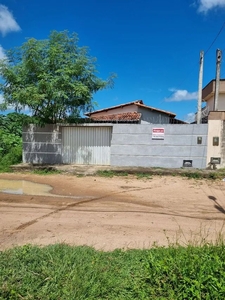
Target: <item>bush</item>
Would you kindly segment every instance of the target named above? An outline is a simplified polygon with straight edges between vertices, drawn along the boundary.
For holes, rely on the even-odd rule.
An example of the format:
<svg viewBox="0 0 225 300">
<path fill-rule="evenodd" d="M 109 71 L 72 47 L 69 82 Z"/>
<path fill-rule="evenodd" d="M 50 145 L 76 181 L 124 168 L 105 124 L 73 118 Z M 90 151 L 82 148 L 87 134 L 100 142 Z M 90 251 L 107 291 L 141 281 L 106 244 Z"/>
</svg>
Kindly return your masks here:
<svg viewBox="0 0 225 300">
<path fill-rule="evenodd" d="M 10 166 L 14 164 L 21 163 L 22 159 L 22 146 L 21 144 L 14 147 L 10 149 L 8 153 L 6 154 L 1 158 L 0 159 L 0 171 L 2 172 L 6 172 L 10 171 Z"/>
<path fill-rule="evenodd" d="M 12 113 L 5 115 L 0 115 L 0 171 L 10 171 L 10 165 L 16 164 L 21 162 L 22 158 L 22 128 L 23 124 L 29 123 L 30 117 L 22 114 L 16 113 Z"/>
</svg>

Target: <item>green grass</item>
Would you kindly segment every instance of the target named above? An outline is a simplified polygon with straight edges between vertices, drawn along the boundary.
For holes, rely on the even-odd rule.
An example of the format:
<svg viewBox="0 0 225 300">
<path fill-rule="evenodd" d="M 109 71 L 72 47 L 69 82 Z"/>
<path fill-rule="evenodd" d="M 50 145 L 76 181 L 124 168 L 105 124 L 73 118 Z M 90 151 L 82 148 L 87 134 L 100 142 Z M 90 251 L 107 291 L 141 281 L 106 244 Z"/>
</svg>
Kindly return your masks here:
<svg viewBox="0 0 225 300">
<path fill-rule="evenodd" d="M 136 175 L 137 179 L 152 179 L 152 174 L 150 173 L 137 173 Z"/>
<path fill-rule="evenodd" d="M 119 171 L 107 170 L 98 170 L 96 173 L 97 176 L 103 177 L 107 177 L 111 178 L 115 176 L 127 176 L 129 175 L 128 172 Z"/>
<path fill-rule="evenodd" d="M 60 174 L 63 172 L 59 170 L 56 170 L 56 169 L 49 167 L 51 168 L 43 168 L 35 169 L 31 172 L 34 174 L 41 175 L 51 175 Z"/>
<path fill-rule="evenodd" d="M 96 172 L 97 177 L 98 176 L 111 178 L 115 176 L 127 176 L 129 175 L 134 176 L 138 179 L 152 179 L 153 176 L 168 176 L 166 175 L 173 176 L 179 176 L 188 178 L 193 179 L 203 179 L 220 180 L 224 178 L 225 178 L 225 169 L 211 170 L 197 170 L 199 169 L 193 170 L 187 170 L 183 168 L 179 169 L 171 169 L 155 168 L 151 168 L 151 170 L 144 172 L 133 171 L 131 167 L 131 170 L 126 172 L 121 170 L 100 170 Z"/>
<path fill-rule="evenodd" d="M 222 243 L 216 246 L 208 245 L 197 247 L 189 246 L 185 247 L 177 246 L 166 248 L 153 248 L 149 250 L 116 250 L 112 252 L 101 252 L 88 247 L 72 247 L 62 244 L 40 248 L 33 246 L 25 246 L 5 251 L 0 253 L 0 299 L 67 299 L 111 299 L 115 300 L 146 299 L 225 299 L 225 247 Z"/>
</svg>

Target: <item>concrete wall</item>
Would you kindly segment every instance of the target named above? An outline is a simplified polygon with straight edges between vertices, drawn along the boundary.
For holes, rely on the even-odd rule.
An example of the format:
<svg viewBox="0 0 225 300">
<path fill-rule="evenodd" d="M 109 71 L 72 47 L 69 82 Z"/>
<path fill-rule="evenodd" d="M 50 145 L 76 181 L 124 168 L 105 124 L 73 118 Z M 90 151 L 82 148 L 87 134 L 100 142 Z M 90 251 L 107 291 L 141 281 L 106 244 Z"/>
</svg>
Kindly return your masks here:
<svg viewBox="0 0 225 300">
<path fill-rule="evenodd" d="M 224 168 L 225 166 L 225 112 L 221 112 L 217 111 L 219 112 L 210 112 L 208 120 L 208 144 L 207 159 L 207 163 L 210 167 L 212 158 L 219 158 L 221 163 L 217 164 L 216 163 L 216 168 Z M 215 139 L 218 139 L 218 143 L 215 143 Z"/>
<path fill-rule="evenodd" d="M 209 109 L 209 111 L 213 111 L 214 109 L 214 96 L 210 97 L 210 98 L 207 102 L 207 106 Z"/>
<path fill-rule="evenodd" d="M 34 125 L 31 125 L 23 128 L 23 163 L 44 164 L 57 164 L 62 162 L 61 147 L 62 149 L 61 140 L 61 130 L 59 126 L 53 125 L 47 125 L 44 127 L 38 127 Z"/>
<path fill-rule="evenodd" d="M 218 111 L 225 111 L 225 94 L 219 94 L 218 103 Z"/>
<path fill-rule="evenodd" d="M 179 168 L 183 166 L 183 160 L 192 160 L 193 168 L 205 168 L 207 164 L 206 162 L 207 154 L 207 136 L 208 124 L 202 124 L 198 125 L 194 124 L 170 125 L 171 124 L 160 125 L 122 124 L 124 125 L 116 124 L 113 127 L 112 141 L 111 146 L 111 165 L 118 166 L 131 166 L 156 167 Z M 160 140 L 152 139 L 152 128 L 164 128 L 165 130 L 164 139 Z M 197 139 L 198 137 L 202 138 L 202 144 L 197 144 Z"/>
<path fill-rule="evenodd" d="M 198 125 L 194 124 L 181 125 L 163 124 L 165 125 L 150 124 L 146 125 L 142 124 L 113 124 L 113 128 L 111 146 L 111 165 L 116 166 L 131 166 L 154 167 L 158 167 L 179 168 L 183 166 L 183 160 L 192 160 L 193 168 L 205 168 L 207 165 L 207 138 L 208 124 L 202 124 Z M 42 128 L 32 125 L 23 129 L 23 162 L 38 164 L 55 164 L 62 163 L 62 126 L 50 125 Z M 162 139 L 153 139 L 152 128 L 164 128 L 165 132 Z M 202 143 L 198 145 L 197 140 L 198 136 L 202 139 Z M 100 127 L 100 124 L 95 125 Z"/>
<path fill-rule="evenodd" d="M 218 111 L 225 111 L 225 94 L 219 94 L 218 101 Z M 207 101 L 207 106 L 209 107 L 209 111 L 213 111 L 214 109 L 214 95 L 210 97 Z"/>
<path fill-rule="evenodd" d="M 138 107 L 138 113 L 141 113 L 141 124 L 169 124 L 170 118 L 170 116 L 166 114 L 161 113 L 157 111 L 152 111 L 149 109 L 144 108 L 140 107 Z"/>
</svg>

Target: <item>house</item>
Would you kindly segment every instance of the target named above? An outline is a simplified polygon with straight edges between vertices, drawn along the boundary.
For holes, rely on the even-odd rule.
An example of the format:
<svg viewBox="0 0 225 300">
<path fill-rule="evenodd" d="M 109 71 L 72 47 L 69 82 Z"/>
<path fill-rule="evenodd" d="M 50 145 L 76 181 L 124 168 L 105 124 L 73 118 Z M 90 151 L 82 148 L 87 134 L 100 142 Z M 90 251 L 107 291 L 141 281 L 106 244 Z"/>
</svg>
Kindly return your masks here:
<svg viewBox="0 0 225 300">
<path fill-rule="evenodd" d="M 111 107 L 84 114 L 87 116 L 93 121 L 96 122 L 121 123 L 128 123 L 151 124 L 182 124 L 186 122 L 175 119 L 176 114 L 171 112 L 159 109 L 149 106 L 145 105 L 142 100 L 137 100 L 130 102 Z"/>
<path fill-rule="evenodd" d="M 208 116 L 211 111 L 216 111 L 214 110 L 221 111 L 225 111 L 225 79 L 220 79 L 219 89 L 218 102 L 217 109 L 215 109 L 214 104 L 215 93 L 216 83 L 216 79 L 212 80 L 203 88 L 202 93 L 202 102 L 206 104 L 205 105 L 202 109 L 202 113 L 201 120 L 202 118 L 202 123 L 207 123 L 208 121 Z"/>
</svg>

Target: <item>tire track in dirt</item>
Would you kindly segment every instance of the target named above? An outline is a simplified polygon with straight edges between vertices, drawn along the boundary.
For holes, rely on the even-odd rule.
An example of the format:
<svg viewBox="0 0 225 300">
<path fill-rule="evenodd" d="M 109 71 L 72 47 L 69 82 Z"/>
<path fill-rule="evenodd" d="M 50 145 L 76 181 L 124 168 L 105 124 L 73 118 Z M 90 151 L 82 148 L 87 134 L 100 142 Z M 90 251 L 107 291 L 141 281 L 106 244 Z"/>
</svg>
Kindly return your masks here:
<svg viewBox="0 0 225 300">
<path fill-rule="evenodd" d="M 104 246 L 106 242 L 115 243 L 115 247 L 123 246 L 125 232 L 125 242 L 144 240 L 147 238 L 151 240 L 164 240 L 160 234 L 167 227 L 172 238 L 178 227 L 186 233 L 193 232 L 203 223 L 207 228 L 212 224 L 216 226 L 224 221 L 224 215 L 213 207 L 215 197 L 223 207 L 224 201 L 224 187 L 207 183 L 189 182 L 184 181 L 184 187 L 182 188 L 183 180 L 172 180 L 160 179 L 145 184 L 134 180 L 116 180 L 113 186 L 107 179 L 95 185 L 92 180 L 82 181 L 77 183 L 58 181 L 57 186 L 59 195 L 65 191 L 73 194 L 64 201 L 62 197 L 59 201 L 56 194 L 54 199 L 34 197 L 34 200 L 27 197 L 10 197 L 8 202 L 2 194 L 1 197 L 9 209 L 2 209 L 8 214 L 2 223 L 1 238 L 1 245 L 3 249 L 13 245 L 22 244 L 27 241 L 43 244 L 47 244 L 63 240 L 69 243 L 82 244 L 88 244 L 91 238 L 91 243 L 98 243 Z M 24 208 L 23 202 L 26 207 L 26 215 L 23 219 L 23 209 L 17 211 L 17 207 Z M 78 192 L 83 198 L 74 200 L 72 195 L 76 195 Z M 37 205 L 45 211 L 39 210 L 38 215 L 34 214 Z M 51 234 L 47 233 L 48 229 L 53 230 Z M 214 228 L 209 233 L 214 234 Z M 82 183 L 82 189 L 78 188 Z M 10 226 L 10 219 L 13 221 Z M 97 239 L 99 231 L 101 233 Z M 211 194 L 214 198 L 210 199 Z M 16 220 L 12 219 L 15 215 Z M 136 221 L 138 226 L 134 225 Z M 58 213 L 58 215 L 50 217 Z M 173 223 L 177 220 L 177 224 Z"/>
<path fill-rule="evenodd" d="M 65 210 L 73 208 L 82 204 L 87 204 L 91 202 L 96 202 L 103 199 L 114 196 L 122 194 L 127 194 L 131 192 L 138 191 L 153 189 L 150 187 L 146 187 L 148 188 L 133 188 L 128 190 L 124 190 L 119 192 L 112 193 L 91 199 L 82 200 L 74 203 L 70 203 L 64 206 L 54 210 L 42 216 L 22 224 L 12 231 L 11 235 L 19 231 L 21 231 L 34 224 L 41 220 Z M 151 211 L 151 212 L 139 210 L 129 210 L 131 211 L 125 210 L 127 211 L 121 211 L 122 212 L 120 213 L 129 212 L 150 214 L 165 215 L 177 217 L 181 217 L 194 219 L 205 220 L 222 220 L 225 218 L 221 217 L 208 217 L 194 216 L 182 214 L 183 215 L 179 214 L 167 212 Z M 127 203 L 142 206 L 147 207 L 151 207 L 151 205 L 144 204 L 139 201 L 128 201 L 130 202 Z M 120 203 L 126 203 L 128 202 L 126 202 L 122 200 L 118 200 L 115 202 Z M 82 210 L 85 211 L 92 211 L 90 210 Z M 120 211 L 115 211 L 115 212 L 119 213 Z M 77 211 L 83 211 L 81 210 L 74 210 Z M 109 211 L 109 212 L 113 212 L 114 211 Z"/>
<path fill-rule="evenodd" d="M 149 187 L 147 188 L 138 188 L 127 190 L 122 191 L 105 195 L 100 197 L 96 197 L 92 199 L 82 200 L 74 203 L 70 203 L 64 206 L 54 210 L 51 212 L 42 216 L 22 224 L 12 231 L 11 235 L 16 232 L 21 231 L 32 225 L 36 223 L 40 220 L 42 220 L 54 214 L 56 214 L 59 212 L 67 210 L 69 208 L 71 208 L 77 206 L 81 204 L 84 204 L 100 200 L 104 199 L 111 196 L 116 196 L 116 195 L 128 193 L 134 191 L 138 191 L 151 189 L 151 186 L 149 189 Z"/>
</svg>

